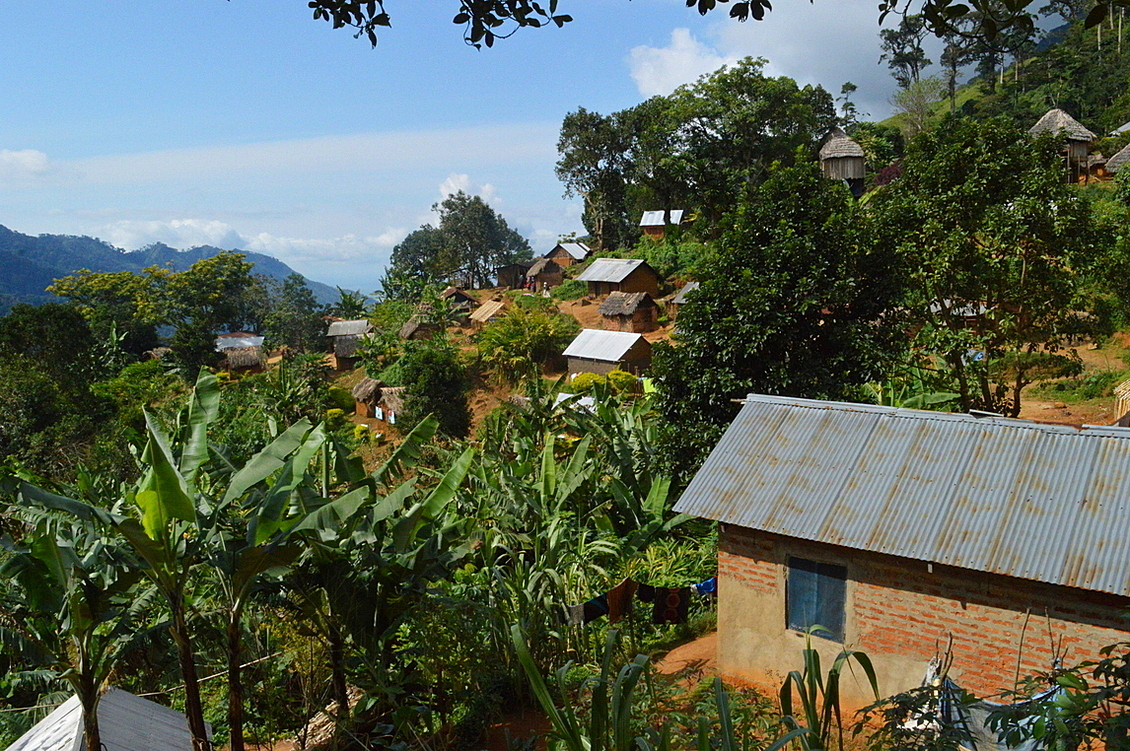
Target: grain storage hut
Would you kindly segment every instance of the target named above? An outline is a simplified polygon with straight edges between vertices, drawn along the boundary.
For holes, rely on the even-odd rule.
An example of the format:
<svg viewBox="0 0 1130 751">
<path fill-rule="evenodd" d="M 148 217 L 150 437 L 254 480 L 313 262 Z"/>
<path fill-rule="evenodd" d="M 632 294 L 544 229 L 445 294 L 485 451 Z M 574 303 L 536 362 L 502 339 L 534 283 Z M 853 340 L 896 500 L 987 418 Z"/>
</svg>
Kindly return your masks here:
<svg viewBox="0 0 1130 751">
<path fill-rule="evenodd" d="M 1089 149 L 1096 138 L 1095 134 L 1086 128 L 1061 109 L 1053 108 L 1043 115 L 1040 119 L 1028 132 L 1034 136 L 1050 132 L 1065 140 L 1065 152 L 1070 182 L 1076 182 L 1081 177 L 1087 175 L 1087 161 Z"/>
</svg>

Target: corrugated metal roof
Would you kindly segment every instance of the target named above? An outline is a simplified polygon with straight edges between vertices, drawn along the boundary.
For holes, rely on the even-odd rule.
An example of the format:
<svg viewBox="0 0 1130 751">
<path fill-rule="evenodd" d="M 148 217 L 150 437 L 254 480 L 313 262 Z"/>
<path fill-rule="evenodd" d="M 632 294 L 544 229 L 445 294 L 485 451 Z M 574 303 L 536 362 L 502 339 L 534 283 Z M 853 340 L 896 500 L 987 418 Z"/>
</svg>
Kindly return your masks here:
<svg viewBox="0 0 1130 751">
<path fill-rule="evenodd" d="M 230 349 L 237 348 L 260 347 L 264 344 L 265 337 L 252 335 L 239 336 L 225 335 L 221 335 L 216 338 L 215 346 L 216 352 L 221 352 Z"/>
<path fill-rule="evenodd" d="M 596 260 L 576 278 L 581 281 L 620 283 L 639 267 L 647 265 L 643 260 L 635 259 L 621 259 L 601 258 Z"/>
<path fill-rule="evenodd" d="M 652 226 L 665 226 L 664 213 L 663 209 L 656 211 L 647 211 L 643 212 L 639 226 L 643 227 Z M 670 224 L 675 225 L 681 224 L 684 210 L 672 210 L 669 212 Z"/>
<path fill-rule="evenodd" d="M 336 336 L 359 335 L 369 332 L 372 327 L 368 320 L 357 320 L 335 321 L 330 323 L 327 332 L 327 336 Z"/>
<path fill-rule="evenodd" d="M 106 751 L 192 751 L 192 741 L 186 717 L 180 712 L 116 688 L 111 688 L 101 698 L 97 711 L 102 742 Z M 83 746 L 75 740 L 82 735 L 81 706 L 77 696 L 72 696 L 8 747 L 7 751 L 70 751 Z M 211 738 L 210 725 L 207 730 Z"/>
<path fill-rule="evenodd" d="M 1130 517 L 1126 516 L 1130 487 L 1130 429 L 1050 425 L 996 417 L 979 417 L 835 402 L 752 395 L 676 504 L 677 511 L 783 535 L 981 571 L 1130 596 Z"/>
<path fill-rule="evenodd" d="M 679 291 L 671 302 L 678 305 L 687 302 L 687 295 L 700 287 L 700 283 L 695 280 L 684 285 Z"/>
<path fill-rule="evenodd" d="M 557 248 L 561 248 L 573 258 L 578 261 L 582 261 L 587 257 L 590 252 L 590 248 L 586 245 L 582 243 L 559 243 L 553 250 Z"/>
<path fill-rule="evenodd" d="M 617 362 L 639 341 L 643 339 L 642 335 L 637 333 L 588 329 L 584 329 L 564 351 L 563 356 L 611 362 Z"/>
</svg>

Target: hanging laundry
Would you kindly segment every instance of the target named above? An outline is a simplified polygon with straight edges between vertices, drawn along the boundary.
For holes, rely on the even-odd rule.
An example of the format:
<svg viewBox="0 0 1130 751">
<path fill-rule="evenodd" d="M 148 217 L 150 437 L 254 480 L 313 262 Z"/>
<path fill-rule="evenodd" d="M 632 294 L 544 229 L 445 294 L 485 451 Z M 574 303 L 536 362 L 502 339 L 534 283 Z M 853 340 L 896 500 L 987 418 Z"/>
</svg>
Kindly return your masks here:
<svg viewBox="0 0 1130 751">
<path fill-rule="evenodd" d="M 652 619 L 653 625 L 686 623 L 691 589 L 687 587 L 679 588 L 654 588 Z"/>
<path fill-rule="evenodd" d="M 637 583 L 630 578 L 626 578 L 606 593 L 608 608 L 609 623 L 616 623 L 623 617 L 631 612 L 633 599 L 637 589 Z"/>
<path fill-rule="evenodd" d="M 712 577 L 704 581 L 691 587 L 693 593 L 699 596 L 703 596 L 716 595 L 717 591 L 717 582 L 716 577 Z"/>
<path fill-rule="evenodd" d="M 571 625 L 585 624 L 608 613 L 609 609 L 607 594 L 602 594 L 597 597 L 593 598 L 586 602 L 578 605 L 567 606 L 567 622 Z"/>
</svg>

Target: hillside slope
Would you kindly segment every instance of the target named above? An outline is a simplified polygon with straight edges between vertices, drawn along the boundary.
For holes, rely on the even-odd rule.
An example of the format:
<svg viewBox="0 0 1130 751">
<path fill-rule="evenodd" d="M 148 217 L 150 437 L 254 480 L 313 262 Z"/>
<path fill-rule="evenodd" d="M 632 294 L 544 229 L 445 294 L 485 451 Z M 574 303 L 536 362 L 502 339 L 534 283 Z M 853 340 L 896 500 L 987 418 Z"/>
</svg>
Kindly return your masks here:
<svg viewBox="0 0 1130 751">
<path fill-rule="evenodd" d="M 96 238 L 84 236 L 52 235 L 29 236 L 0 225 L 0 314 L 5 314 L 12 304 L 23 302 L 38 304 L 58 299 L 44 290 L 55 280 L 83 269 L 99 272 L 131 271 L 138 272 L 149 266 L 158 265 L 182 272 L 196 261 L 216 255 L 221 249 L 210 246 L 203 246 L 181 251 L 159 243 L 134 251 L 124 251 Z M 254 272 L 281 280 L 295 272 L 283 262 L 273 257 L 255 252 L 240 250 L 254 266 Z M 333 287 L 307 279 L 309 285 L 319 303 L 326 304 L 338 300 L 338 293 Z"/>
</svg>

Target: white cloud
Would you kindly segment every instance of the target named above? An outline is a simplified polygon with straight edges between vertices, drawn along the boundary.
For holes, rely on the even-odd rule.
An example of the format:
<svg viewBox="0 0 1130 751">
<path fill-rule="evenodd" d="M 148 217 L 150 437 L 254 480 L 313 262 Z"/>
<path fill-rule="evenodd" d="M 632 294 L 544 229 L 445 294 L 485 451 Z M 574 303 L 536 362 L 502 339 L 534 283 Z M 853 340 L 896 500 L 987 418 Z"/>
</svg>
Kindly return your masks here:
<svg viewBox="0 0 1130 751">
<path fill-rule="evenodd" d="M 440 194 L 444 199 L 459 192 L 468 192 L 471 186 L 469 175 L 465 174 L 457 174 L 451 173 L 441 184 L 439 188 Z"/>
<path fill-rule="evenodd" d="M 61 171 L 58 166 L 53 163 L 44 152 L 31 149 L 27 149 L 15 151 L 4 149 L 0 151 L 0 184 L 10 184 L 36 182 L 58 175 Z"/>
<path fill-rule="evenodd" d="M 357 175 L 377 170 L 416 171 L 436 168 L 459 169 L 537 164 L 556 159 L 557 122 L 512 123 L 442 130 L 355 134 L 304 139 L 93 157 L 75 161 L 72 166 L 92 184 L 115 183 L 136 184 L 167 180 L 170 174 L 182 181 L 205 178 L 323 174 Z M 489 150 L 480 148 L 483 143 L 493 144 Z"/>
<path fill-rule="evenodd" d="M 157 242 L 181 249 L 203 245 L 210 245 L 227 249 L 245 247 L 248 241 L 231 226 L 221 221 L 193 219 L 176 219 L 172 220 L 120 220 L 98 229 L 97 235 L 119 247 L 134 249 Z"/>
<path fill-rule="evenodd" d="M 710 47 L 700 42 L 685 28 L 677 28 L 672 31 L 670 45 L 662 48 L 638 45 L 629 52 L 629 62 L 631 74 L 641 94 L 646 97 L 669 94 L 680 85 L 692 82 L 702 75 L 713 71 L 736 60 L 725 57 Z"/>
<path fill-rule="evenodd" d="M 497 199 L 497 191 L 494 185 L 487 183 L 481 185 L 476 188 L 472 185 L 469 175 L 452 173 L 442 182 L 439 188 L 440 194 L 444 199 L 461 191 L 470 195 L 476 195 L 482 198 L 484 202 L 491 203 Z"/>
</svg>

